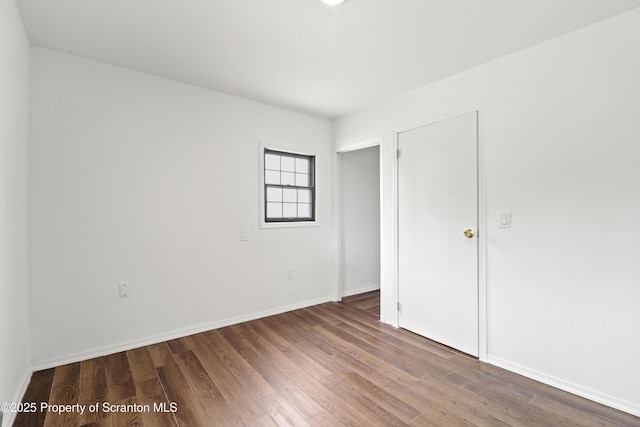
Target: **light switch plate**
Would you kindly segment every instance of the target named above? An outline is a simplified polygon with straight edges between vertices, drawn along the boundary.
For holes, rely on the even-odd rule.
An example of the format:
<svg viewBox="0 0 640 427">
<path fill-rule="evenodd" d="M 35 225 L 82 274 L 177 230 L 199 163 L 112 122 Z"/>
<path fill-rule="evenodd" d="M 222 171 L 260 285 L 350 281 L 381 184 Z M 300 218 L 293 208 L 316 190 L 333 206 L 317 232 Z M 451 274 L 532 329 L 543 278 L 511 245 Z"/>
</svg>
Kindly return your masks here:
<svg viewBox="0 0 640 427">
<path fill-rule="evenodd" d="M 511 212 L 507 211 L 502 211 L 498 213 L 498 224 L 499 228 L 510 228 L 511 226 Z"/>
</svg>

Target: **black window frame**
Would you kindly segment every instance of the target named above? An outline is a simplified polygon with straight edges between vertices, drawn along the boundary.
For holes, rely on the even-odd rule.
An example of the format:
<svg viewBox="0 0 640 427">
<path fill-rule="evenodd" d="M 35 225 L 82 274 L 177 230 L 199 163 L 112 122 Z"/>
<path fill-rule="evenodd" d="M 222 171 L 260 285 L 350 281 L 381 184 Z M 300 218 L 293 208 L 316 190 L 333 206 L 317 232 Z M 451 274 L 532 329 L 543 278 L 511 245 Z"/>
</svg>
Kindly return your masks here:
<svg viewBox="0 0 640 427">
<path fill-rule="evenodd" d="M 263 153 L 263 171 L 262 171 L 264 183 L 263 193 L 264 195 L 264 219 L 265 224 L 291 223 L 308 223 L 316 221 L 316 156 L 311 154 L 304 154 L 281 150 L 264 148 Z M 268 218 L 268 198 L 267 193 L 269 187 L 274 188 L 281 188 L 310 190 L 310 201 L 311 217 L 292 217 Z M 266 175 L 268 170 L 273 169 L 267 169 L 266 158 L 267 154 L 273 154 L 286 157 L 290 157 L 296 159 L 306 159 L 309 163 L 309 187 L 294 185 L 272 184 L 268 184 Z"/>
</svg>

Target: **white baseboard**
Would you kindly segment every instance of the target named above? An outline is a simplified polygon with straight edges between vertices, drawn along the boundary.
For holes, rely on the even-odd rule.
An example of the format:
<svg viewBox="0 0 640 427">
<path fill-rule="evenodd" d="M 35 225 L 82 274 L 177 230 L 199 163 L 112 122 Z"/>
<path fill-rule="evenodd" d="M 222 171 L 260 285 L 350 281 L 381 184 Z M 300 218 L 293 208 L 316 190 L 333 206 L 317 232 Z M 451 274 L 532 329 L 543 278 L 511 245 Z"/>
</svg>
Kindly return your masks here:
<svg viewBox="0 0 640 427">
<path fill-rule="evenodd" d="M 35 361 L 32 363 L 33 371 L 41 370 L 90 359 L 158 343 L 190 335 L 204 332 L 240 323 L 253 320 L 328 302 L 332 300 L 329 296 L 320 299 L 299 303 L 236 317 L 176 330 L 142 339 L 125 342 L 86 351 L 49 359 L 45 360 Z"/>
<path fill-rule="evenodd" d="M 496 357 L 488 355 L 487 359 L 487 363 L 491 364 L 524 376 L 554 387 L 585 398 L 636 416 L 640 416 L 640 404 L 622 399 L 558 378 Z"/>
<path fill-rule="evenodd" d="M 29 384 L 33 370 L 28 366 L 24 373 L 14 396 L 13 402 L 21 402 Z M 2 427 L 12 426 L 15 420 L 17 412 L 5 412 L 3 416 Z"/>
<path fill-rule="evenodd" d="M 341 296 L 346 297 L 359 294 L 378 290 L 380 289 L 380 285 L 378 283 L 377 285 L 373 285 L 343 292 Z"/>
</svg>

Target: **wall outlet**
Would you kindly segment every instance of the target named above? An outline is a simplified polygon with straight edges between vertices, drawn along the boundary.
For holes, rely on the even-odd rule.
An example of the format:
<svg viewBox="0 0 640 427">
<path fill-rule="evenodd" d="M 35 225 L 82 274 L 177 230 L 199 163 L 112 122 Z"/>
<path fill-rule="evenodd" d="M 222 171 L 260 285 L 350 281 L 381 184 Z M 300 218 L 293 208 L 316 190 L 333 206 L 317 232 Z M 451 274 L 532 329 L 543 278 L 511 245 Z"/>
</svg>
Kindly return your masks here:
<svg viewBox="0 0 640 427">
<path fill-rule="evenodd" d="M 288 268 L 287 271 L 287 279 L 290 280 L 294 279 L 295 277 L 295 270 L 292 268 Z"/>
<path fill-rule="evenodd" d="M 248 229 L 244 228 L 242 229 L 241 230 L 241 241 L 247 241 L 249 240 L 248 235 Z"/>
<path fill-rule="evenodd" d="M 119 285 L 119 294 L 120 298 L 127 298 L 131 296 L 130 293 L 130 285 L 128 282 L 124 282 Z"/>
</svg>

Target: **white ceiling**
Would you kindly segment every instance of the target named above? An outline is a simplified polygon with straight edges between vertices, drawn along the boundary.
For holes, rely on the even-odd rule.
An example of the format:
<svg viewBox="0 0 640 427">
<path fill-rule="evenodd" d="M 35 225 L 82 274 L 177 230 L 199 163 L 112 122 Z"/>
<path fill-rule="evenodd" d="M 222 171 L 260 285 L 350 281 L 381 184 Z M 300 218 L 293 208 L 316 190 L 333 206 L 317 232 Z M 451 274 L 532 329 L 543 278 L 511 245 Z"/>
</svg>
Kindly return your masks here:
<svg viewBox="0 0 640 427">
<path fill-rule="evenodd" d="M 67 52 L 200 86 L 328 118 L 334 118 L 395 95 L 640 6 L 640 0 L 351 0 L 339 7 L 328 7 L 315 0 L 17 0 L 32 44 Z"/>
</svg>

